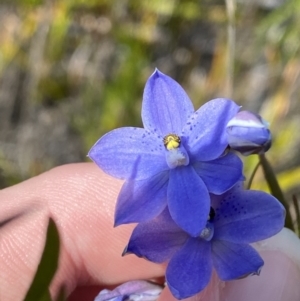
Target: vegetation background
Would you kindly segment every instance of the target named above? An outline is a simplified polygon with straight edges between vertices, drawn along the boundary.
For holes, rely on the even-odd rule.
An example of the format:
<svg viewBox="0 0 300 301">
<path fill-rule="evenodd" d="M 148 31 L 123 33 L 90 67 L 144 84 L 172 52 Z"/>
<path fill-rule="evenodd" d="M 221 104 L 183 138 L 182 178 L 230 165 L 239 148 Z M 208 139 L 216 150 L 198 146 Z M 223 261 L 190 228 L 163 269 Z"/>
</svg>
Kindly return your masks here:
<svg viewBox="0 0 300 301">
<path fill-rule="evenodd" d="M 300 234 L 300 213 L 298 201 L 300 194 L 300 9 L 300 0 L 85 0 L 0 0 L 0 189 L 17 183 L 58 165 L 74 162 L 88 161 L 86 154 L 99 137 L 108 131 L 120 126 L 141 126 L 140 112 L 143 88 L 147 79 L 156 67 L 178 81 L 188 93 L 196 108 L 208 100 L 218 97 L 230 97 L 246 109 L 259 113 L 269 122 L 274 144 L 266 156 L 273 166 L 290 207 L 295 222 L 294 229 Z M 50 300 L 48 286 L 55 272 L 58 259 L 59 242 L 58 233 L 54 223 L 50 220 L 45 248 L 38 271 L 25 300 Z M 255 175 L 252 187 L 269 191 L 261 166 Z M 245 175 L 248 181 L 259 160 L 256 155 L 245 158 Z M 65 300 L 63 289 L 58 300 Z"/>
<path fill-rule="evenodd" d="M 300 192 L 300 134 L 300 0 L 202 0 L 154 0 L 150 1 L 128 0 L 52 0 L 1 0 L 0 7 L 0 187 L 3 188 L 38 174 L 54 166 L 72 162 L 88 161 L 86 154 L 99 137 L 113 128 L 124 126 L 141 126 L 140 112 L 143 88 L 148 77 L 156 67 L 182 84 L 197 108 L 206 101 L 218 97 L 230 97 L 245 109 L 257 112 L 269 121 L 274 140 L 273 146 L 267 155 L 277 174 L 279 181 L 289 200 Z M 258 161 L 257 155 L 245 159 L 245 176 L 249 177 Z M 260 168 L 254 178 L 253 187 L 268 190 Z"/>
</svg>

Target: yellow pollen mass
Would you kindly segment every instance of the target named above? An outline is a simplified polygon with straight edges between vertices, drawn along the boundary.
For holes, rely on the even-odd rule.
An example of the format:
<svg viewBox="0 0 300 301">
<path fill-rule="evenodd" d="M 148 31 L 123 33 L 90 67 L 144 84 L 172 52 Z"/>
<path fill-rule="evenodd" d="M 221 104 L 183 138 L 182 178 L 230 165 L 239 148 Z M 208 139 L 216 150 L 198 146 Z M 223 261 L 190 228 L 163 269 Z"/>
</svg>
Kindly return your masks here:
<svg viewBox="0 0 300 301">
<path fill-rule="evenodd" d="M 180 137 L 174 134 L 168 134 L 168 135 L 164 137 L 163 141 L 164 145 L 168 151 L 169 150 L 175 149 L 179 147 L 181 142 Z"/>
</svg>

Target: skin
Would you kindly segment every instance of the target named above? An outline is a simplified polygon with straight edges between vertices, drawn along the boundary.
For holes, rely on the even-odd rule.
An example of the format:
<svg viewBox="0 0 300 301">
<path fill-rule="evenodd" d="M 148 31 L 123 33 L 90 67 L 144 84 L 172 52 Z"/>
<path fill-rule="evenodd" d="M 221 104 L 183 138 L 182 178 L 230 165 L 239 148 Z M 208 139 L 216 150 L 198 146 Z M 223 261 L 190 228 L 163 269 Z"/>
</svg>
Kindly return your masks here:
<svg viewBox="0 0 300 301">
<path fill-rule="evenodd" d="M 65 285 L 70 301 L 92 300 L 102 288 L 112 287 L 124 282 L 135 279 L 158 279 L 164 275 L 165 265 L 157 265 L 131 255 L 123 257 L 120 256 L 127 243 L 134 225 L 123 225 L 113 229 L 114 208 L 117 196 L 123 182 L 106 175 L 91 162 L 61 166 L 12 187 L 0 191 L 0 223 L 1 227 L 0 238 L 0 300 L 12 301 L 22 300 L 29 286 L 38 264 L 45 241 L 45 234 L 49 216 L 53 218 L 58 227 L 62 244 L 61 249 L 59 268 L 50 288 L 52 296 L 56 296 L 60 286 Z M 208 287 L 198 295 L 187 300 L 220 301 L 244 301 L 253 300 L 257 301 L 274 300 L 294 301 L 300 299 L 300 242 L 294 234 L 287 230 L 270 239 L 255 245 L 266 262 L 261 275 L 224 283 L 214 274 Z M 160 296 L 159 301 L 175 301 L 167 287 Z"/>
</svg>

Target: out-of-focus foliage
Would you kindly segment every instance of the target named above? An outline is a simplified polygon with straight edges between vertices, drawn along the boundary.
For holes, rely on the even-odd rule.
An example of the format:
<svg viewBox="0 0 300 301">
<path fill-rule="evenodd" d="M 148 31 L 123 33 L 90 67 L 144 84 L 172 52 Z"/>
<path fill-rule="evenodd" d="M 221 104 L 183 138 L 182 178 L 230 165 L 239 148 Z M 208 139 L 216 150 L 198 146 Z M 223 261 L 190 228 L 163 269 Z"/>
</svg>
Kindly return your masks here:
<svg viewBox="0 0 300 301">
<path fill-rule="evenodd" d="M 283 63 L 288 62 L 291 58 L 299 56 L 300 46 L 300 38 L 299 34 L 300 20 L 300 0 L 291 0 L 285 2 L 280 8 L 271 13 L 263 20 L 258 28 L 259 37 L 264 44 L 265 40 L 273 49 L 280 58 Z"/>
<path fill-rule="evenodd" d="M 291 201 L 291 194 L 299 194 L 300 165 L 299 146 L 300 109 L 299 96 L 300 69 L 299 30 L 300 0 L 274 0 L 272 8 L 263 1 L 239 1 L 235 15 L 234 74 L 232 96 L 226 90 L 228 47 L 226 2 L 220 0 L 212 1 L 187 0 L 149 1 L 122 0 L 118 1 L 99 0 L 87 1 L 82 0 L 42 1 L 13 0 L 0 2 L 0 168 L 0 187 L 7 186 L 60 164 L 86 160 L 86 152 L 100 136 L 113 128 L 127 125 L 141 126 L 140 109 L 144 83 L 156 66 L 182 84 L 197 107 L 211 98 L 226 96 L 232 98 L 246 109 L 256 111 L 269 121 L 274 140 L 273 146 L 267 156 L 279 177 L 279 181 Z M 245 174 L 248 178 L 258 160 L 255 155 L 245 160 Z M 251 187 L 267 189 L 260 167 Z"/>
</svg>

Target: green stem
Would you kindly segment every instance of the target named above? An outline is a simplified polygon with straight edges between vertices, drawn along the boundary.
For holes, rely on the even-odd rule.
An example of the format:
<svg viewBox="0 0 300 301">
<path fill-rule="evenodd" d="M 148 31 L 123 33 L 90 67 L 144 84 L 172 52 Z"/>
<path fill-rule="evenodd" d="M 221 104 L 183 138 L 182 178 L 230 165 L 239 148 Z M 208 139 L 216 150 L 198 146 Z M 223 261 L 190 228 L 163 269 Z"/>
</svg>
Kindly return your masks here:
<svg viewBox="0 0 300 301">
<path fill-rule="evenodd" d="M 294 207 L 295 209 L 296 217 L 298 236 L 300 236 L 300 213 L 298 201 L 295 195 L 294 194 L 292 198 L 293 200 Z"/>
<path fill-rule="evenodd" d="M 255 175 L 260 165 L 260 160 L 256 165 L 252 173 L 248 182 L 247 189 L 250 189 Z"/>
<path fill-rule="evenodd" d="M 266 180 L 272 195 L 278 199 L 286 209 L 286 215 L 285 226 L 293 231 L 295 231 L 292 220 L 291 214 L 289 210 L 289 205 L 287 201 L 285 199 L 282 191 L 280 187 L 275 174 L 270 164 L 266 158 L 264 154 L 259 154 L 260 164 L 262 167 L 264 174 Z"/>
</svg>

